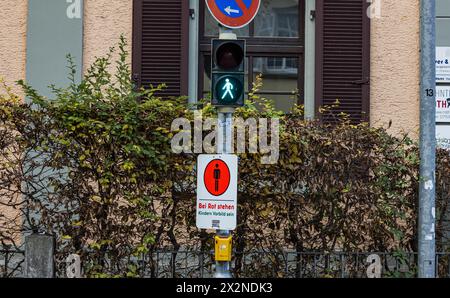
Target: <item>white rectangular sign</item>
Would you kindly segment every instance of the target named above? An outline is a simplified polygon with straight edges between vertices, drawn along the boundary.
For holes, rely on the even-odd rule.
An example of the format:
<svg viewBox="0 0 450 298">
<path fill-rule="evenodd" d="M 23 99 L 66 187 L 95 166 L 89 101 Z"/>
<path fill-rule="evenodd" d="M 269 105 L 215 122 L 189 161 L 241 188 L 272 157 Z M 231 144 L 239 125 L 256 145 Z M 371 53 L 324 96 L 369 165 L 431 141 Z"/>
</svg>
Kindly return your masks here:
<svg viewBox="0 0 450 298">
<path fill-rule="evenodd" d="M 436 89 L 436 122 L 446 122 L 450 123 L 450 87 L 448 86 L 437 86 Z"/>
<path fill-rule="evenodd" d="M 201 229 L 232 230 L 236 229 L 237 217 L 237 191 L 238 169 L 238 158 L 236 155 L 224 154 L 216 155 L 199 155 L 197 165 L 197 194 L 196 221 L 197 227 Z"/>
<path fill-rule="evenodd" d="M 444 149 L 450 150 L 450 125 L 436 125 L 436 131 L 437 147 Z"/>
<path fill-rule="evenodd" d="M 436 47 L 436 62 L 435 60 L 436 68 L 436 82 L 439 83 L 450 83 L 450 47 Z"/>
</svg>

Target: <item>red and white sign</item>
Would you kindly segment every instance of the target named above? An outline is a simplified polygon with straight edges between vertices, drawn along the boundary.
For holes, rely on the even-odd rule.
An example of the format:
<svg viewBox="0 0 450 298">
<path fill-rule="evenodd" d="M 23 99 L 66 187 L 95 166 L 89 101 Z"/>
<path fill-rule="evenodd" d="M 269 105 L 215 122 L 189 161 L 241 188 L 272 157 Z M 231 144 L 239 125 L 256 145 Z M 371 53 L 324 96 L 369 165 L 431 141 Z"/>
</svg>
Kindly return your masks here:
<svg viewBox="0 0 450 298">
<path fill-rule="evenodd" d="M 261 0 L 205 0 L 210 12 L 217 21 L 224 26 L 232 29 L 236 29 L 241 28 L 246 26 L 254 19 L 258 12 L 261 4 Z"/>
<path fill-rule="evenodd" d="M 450 124 L 450 87 L 446 86 L 437 86 L 436 89 L 436 122 L 441 123 L 446 123 Z"/>
<path fill-rule="evenodd" d="M 196 219 L 197 227 L 202 229 L 233 230 L 236 228 L 237 216 L 237 193 L 238 159 L 236 155 L 222 154 L 224 155 L 199 155 L 197 166 L 197 198 Z"/>
<path fill-rule="evenodd" d="M 207 190 L 210 194 L 217 197 L 223 195 L 227 191 L 230 184 L 230 171 L 226 163 L 220 159 L 211 160 L 206 167 L 205 171 L 203 175 L 203 179 Z"/>
</svg>

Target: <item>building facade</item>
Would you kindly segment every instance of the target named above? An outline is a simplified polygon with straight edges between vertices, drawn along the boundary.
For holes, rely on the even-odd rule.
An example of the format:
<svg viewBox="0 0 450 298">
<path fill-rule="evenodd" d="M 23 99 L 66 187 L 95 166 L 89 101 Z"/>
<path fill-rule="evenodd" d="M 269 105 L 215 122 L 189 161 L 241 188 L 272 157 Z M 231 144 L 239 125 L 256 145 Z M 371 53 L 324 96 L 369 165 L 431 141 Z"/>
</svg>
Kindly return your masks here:
<svg viewBox="0 0 450 298">
<path fill-rule="evenodd" d="M 304 104 L 306 115 L 311 118 L 319 116 L 318 107 L 340 101 L 340 110 L 350 114 L 354 120 L 365 120 L 376 126 L 392 124 L 389 131 L 394 134 L 405 131 L 417 137 L 419 124 L 419 0 L 262 0 L 260 13 L 249 26 L 236 31 L 239 37 L 248 40 L 247 85 L 250 89 L 257 75 L 262 74 L 264 85 L 260 94 L 274 100 L 277 107 L 287 112 L 294 102 Z M 10 84 L 17 80 L 25 78 L 40 89 L 51 83 L 64 84 L 65 56 L 69 51 L 76 59 L 81 75 L 97 56 L 105 55 L 110 47 L 116 44 L 123 33 L 129 42 L 130 60 L 133 70 L 133 79 L 140 85 L 167 83 L 167 96 L 187 95 L 192 103 L 209 95 L 210 40 L 218 35 L 219 28 L 202 0 L 1 0 L 0 9 L 0 74 Z M 438 47 L 450 47 L 450 0 L 437 0 Z M 439 130 L 446 132 L 448 122 L 439 122 Z"/>
</svg>

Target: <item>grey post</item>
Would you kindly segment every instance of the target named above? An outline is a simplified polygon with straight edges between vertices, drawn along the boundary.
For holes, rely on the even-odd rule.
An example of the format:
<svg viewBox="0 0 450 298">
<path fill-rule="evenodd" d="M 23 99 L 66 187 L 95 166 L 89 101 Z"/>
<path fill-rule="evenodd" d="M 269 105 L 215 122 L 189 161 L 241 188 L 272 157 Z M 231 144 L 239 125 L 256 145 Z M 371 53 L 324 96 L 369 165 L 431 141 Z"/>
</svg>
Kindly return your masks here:
<svg viewBox="0 0 450 298">
<path fill-rule="evenodd" d="M 232 134 L 232 120 L 234 108 L 218 108 L 218 120 L 219 124 L 217 146 L 217 152 L 220 153 L 228 154 L 232 152 L 232 140 L 231 142 Z M 216 269 L 214 277 L 219 278 L 231 278 L 232 276 L 230 270 L 230 262 L 216 261 Z M 230 237 L 231 232 L 228 230 L 217 230 L 217 236 L 224 238 Z"/>
<path fill-rule="evenodd" d="M 54 260 L 53 262 L 54 254 L 54 238 L 51 236 L 39 234 L 33 234 L 25 237 L 25 277 L 30 278 L 54 278 Z"/>
<path fill-rule="evenodd" d="M 190 8 L 191 12 L 189 26 L 189 77 L 188 100 L 190 104 L 197 103 L 198 101 L 198 74 L 199 68 L 198 63 L 199 57 L 198 53 L 199 53 L 199 14 L 199 0 L 190 0 Z"/>
<path fill-rule="evenodd" d="M 420 116 L 420 175 L 418 231 L 419 235 L 418 245 L 419 255 L 418 260 L 419 278 L 433 278 L 436 276 L 435 267 L 436 258 L 435 235 L 435 197 L 436 135 L 435 131 L 436 127 L 435 120 L 436 105 L 435 98 L 435 82 L 436 78 L 435 65 L 435 0 L 421 0 L 421 23 L 420 27 L 421 57 Z"/>
<path fill-rule="evenodd" d="M 219 123 L 217 146 L 217 153 L 221 153 L 228 154 L 232 153 L 232 123 L 234 108 L 230 107 L 218 107 L 218 125 Z M 217 261 L 216 263 L 215 278 L 232 278 L 230 270 L 230 262 Z M 224 27 L 220 27 L 220 39 L 237 39 L 237 36 L 230 30 Z M 227 238 L 232 232 L 228 230 L 218 230 L 216 234 L 220 237 Z"/>
</svg>

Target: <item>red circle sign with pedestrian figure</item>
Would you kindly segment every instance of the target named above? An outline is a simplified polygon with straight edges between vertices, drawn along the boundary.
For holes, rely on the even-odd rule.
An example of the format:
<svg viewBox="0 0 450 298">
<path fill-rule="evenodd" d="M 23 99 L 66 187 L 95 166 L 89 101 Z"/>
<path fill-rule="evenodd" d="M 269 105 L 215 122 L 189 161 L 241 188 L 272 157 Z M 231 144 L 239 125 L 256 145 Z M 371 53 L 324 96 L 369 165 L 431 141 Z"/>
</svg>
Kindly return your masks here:
<svg viewBox="0 0 450 298">
<path fill-rule="evenodd" d="M 207 190 L 211 195 L 217 196 L 221 196 L 227 191 L 230 184 L 230 171 L 227 164 L 223 161 L 219 159 L 213 160 L 206 166 L 203 179 Z"/>
<path fill-rule="evenodd" d="M 254 19 L 258 12 L 261 4 L 261 0 L 206 0 L 206 3 L 211 13 L 216 20 L 224 26 L 232 29 L 236 29 L 244 27 L 250 23 Z"/>
</svg>

